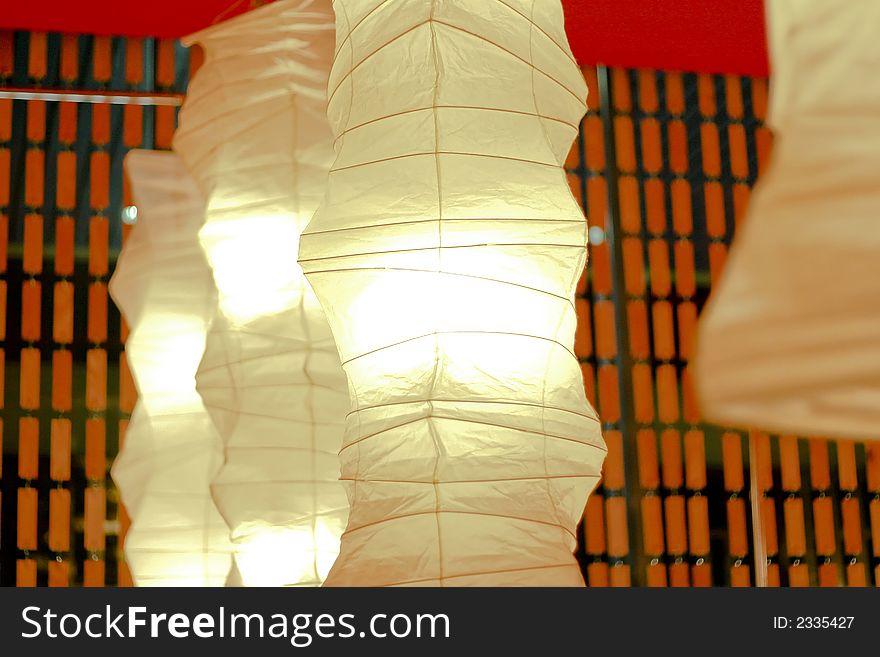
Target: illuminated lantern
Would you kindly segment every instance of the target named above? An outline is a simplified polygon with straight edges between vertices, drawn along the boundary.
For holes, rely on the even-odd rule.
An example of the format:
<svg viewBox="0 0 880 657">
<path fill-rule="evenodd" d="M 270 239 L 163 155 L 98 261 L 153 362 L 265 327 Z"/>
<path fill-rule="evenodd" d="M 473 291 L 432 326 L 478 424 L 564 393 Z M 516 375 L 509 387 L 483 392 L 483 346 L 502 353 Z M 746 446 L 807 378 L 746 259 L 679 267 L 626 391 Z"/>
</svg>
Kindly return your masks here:
<svg viewBox="0 0 880 657">
<path fill-rule="evenodd" d="M 352 511 L 328 585 L 584 585 L 574 556 L 575 532 L 589 494 L 597 483 L 605 451 L 598 418 L 586 399 L 573 344 L 575 327 L 574 290 L 586 261 L 587 224 L 561 168 L 585 111 L 586 85 L 568 47 L 560 1 L 410 0 L 336 0 L 337 52 L 329 83 L 329 116 L 337 148 L 326 197 L 300 240 L 300 262 L 328 316 L 348 378 L 353 406 L 340 455 Z"/>
<path fill-rule="evenodd" d="M 713 421 L 799 434 L 877 438 L 880 413 L 880 233 L 877 229 L 880 213 L 880 87 L 873 83 L 880 54 L 876 28 L 880 23 L 880 4 L 869 0 L 826 2 L 819 0 L 775 0 L 767 4 L 773 74 L 769 118 L 776 135 L 772 159 L 754 191 L 745 225 L 738 230 L 723 276 L 700 321 L 695 374 L 704 414 Z"/>
<path fill-rule="evenodd" d="M 231 566 L 228 528 L 210 498 L 210 480 L 222 463 L 222 442 L 197 392 L 194 379 L 205 345 L 207 328 L 217 302 L 210 269 L 198 242 L 198 230 L 204 217 L 202 196 L 178 157 L 170 153 L 131 151 L 124 161 L 138 211 L 137 222 L 126 243 L 109 286 L 111 294 L 131 329 L 125 345 L 127 359 L 139 396 L 125 435 L 124 445 L 111 471 L 132 521 L 124 546 L 126 559 L 136 586 L 223 586 Z"/>
<path fill-rule="evenodd" d="M 198 388 L 224 440 L 226 459 L 212 486 L 217 505 L 230 527 L 238 568 L 244 585 L 320 585 L 336 556 L 349 505 L 339 479 L 338 451 L 349 406 L 345 379 L 327 322 L 296 261 L 299 236 L 321 199 L 334 152 L 326 113 L 326 88 L 334 40 L 332 9 L 328 2 L 290 0 L 275 3 L 199 33 L 187 39 L 204 47 L 207 58 L 190 85 L 174 144 L 199 183 L 206 200 L 205 225 L 199 234 L 219 291 L 219 313 L 213 325 L 197 380 Z"/>
</svg>

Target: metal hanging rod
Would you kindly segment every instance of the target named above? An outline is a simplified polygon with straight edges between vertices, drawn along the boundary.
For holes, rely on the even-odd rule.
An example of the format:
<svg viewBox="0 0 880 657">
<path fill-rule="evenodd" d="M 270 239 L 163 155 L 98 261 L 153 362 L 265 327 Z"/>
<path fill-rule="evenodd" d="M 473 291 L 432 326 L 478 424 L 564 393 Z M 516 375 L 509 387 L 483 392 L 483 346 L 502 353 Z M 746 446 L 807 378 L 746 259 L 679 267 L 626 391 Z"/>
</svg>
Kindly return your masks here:
<svg viewBox="0 0 880 657">
<path fill-rule="evenodd" d="M 184 94 L 152 92 L 92 90 L 74 89 L 57 89 L 43 88 L 39 89 L 20 87 L 0 87 L 0 99 L 25 100 L 35 100 L 61 102 L 132 105 L 149 106 L 179 106 L 183 104 Z"/>
</svg>

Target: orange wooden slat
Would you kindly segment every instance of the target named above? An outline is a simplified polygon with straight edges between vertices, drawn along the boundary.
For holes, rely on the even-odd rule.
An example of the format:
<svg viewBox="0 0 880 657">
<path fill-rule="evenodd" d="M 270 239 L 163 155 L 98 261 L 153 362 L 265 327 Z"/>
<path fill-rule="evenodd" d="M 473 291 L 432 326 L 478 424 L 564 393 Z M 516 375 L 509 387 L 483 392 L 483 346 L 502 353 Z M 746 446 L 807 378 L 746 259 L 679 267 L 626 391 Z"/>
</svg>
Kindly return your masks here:
<svg viewBox="0 0 880 657">
<path fill-rule="evenodd" d="M 697 79 L 698 105 L 700 113 L 705 117 L 712 118 L 717 112 L 714 84 L 714 77 L 708 74 L 698 74 Z"/>
<path fill-rule="evenodd" d="M 666 566 L 660 562 L 655 564 L 649 564 L 646 568 L 646 578 L 645 582 L 646 586 L 654 588 L 660 588 L 668 586 L 667 577 Z"/>
<path fill-rule="evenodd" d="M 643 182 L 643 186 L 646 215 L 646 224 L 648 229 L 652 234 L 661 235 L 666 231 L 666 210 L 665 206 L 666 196 L 666 187 L 660 179 L 656 178 L 651 178 Z"/>
<path fill-rule="evenodd" d="M 641 499 L 641 506 L 643 529 L 643 543 L 644 551 L 648 556 L 663 555 L 665 548 L 662 502 L 658 495 L 647 495 Z"/>
<path fill-rule="evenodd" d="M 826 490 L 831 486 L 828 449 L 827 442 L 822 439 L 812 439 L 809 441 L 810 461 L 811 485 L 814 490 Z"/>
<path fill-rule="evenodd" d="M 661 137 L 661 127 L 659 121 L 654 118 L 648 118 L 640 121 L 641 139 L 642 167 L 647 173 L 659 173 L 663 165 L 663 153 Z"/>
<path fill-rule="evenodd" d="M 801 487 L 801 475 L 798 440 L 795 436 L 781 436 L 779 439 L 780 461 L 781 483 L 783 490 L 790 491 L 798 491 Z"/>
<path fill-rule="evenodd" d="M 619 197 L 619 208 L 620 224 L 624 233 L 638 233 L 641 229 L 640 198 L 638 180 L 633 176 L 625 175 L 620 177 L 618 181 Z"/>
<path fill-rule="evenodd" d="M 112 44 L 110 36 L 95 36 L 94 39 L 92 63 L 93 76 L 97 82 L 108 82 L 111 76 L 112 56 Z"/>
<path fill-rule="evenodd" d="M 88 480 L 95 481 L 101 481 L 105 479 L 106 473 L 106 433 L 105 420 L 101 418 L 88 418 L 85 424 L 85 475 Z"/>
<path fill-rule="evenodd" d="M 672 172 L 679 175 L 683 175 L 687 173 L 689 166 L 689 147 L 687 137 L 687 131 L 684 122 L 679 120 L 672 120 L 667 125 L 669 166 Z M 680 180 L 674 182 L 685 182 Z"/>
<path fill-rule="evenodd" d="M 48 586 L 53 588 L 58 587 L 68 587 L 70 584 L 70 564 L 66 561 L 50 560 L 47 564 Z"/>
<path fill-rule="evenodd" d="M 71 276 L 74 271 L 74 265 L 75 249 L 74 245 L 75 235 L 75 225 L 73 217 L 65 217 L 63 216 L 56 219 L 55 234 L 55 272 L 60 276 Z"/>
<path fill-rule="evenodd" d="M 59 210 L 64 211 L 72 211 L 76 205 L 76 166 L 77 154 L 73 151 L 62 151 L 58 153 L 57 162 L 57 172 L 56 203 Z"/>
<path fill-rule="evenodd" d="M 667 242 L 661 239 L 653 239 L 649 241 L 649 261 L 651 285 L 651 291 L 657 297 L 665 297 L 669 295 L 671 291 L 671 274 L 669 266 L 669 250 Z"/>
<path fill-rule="evenodd" d="M 629 551 L 629 544 L 627 527 L 626 504 L 625 498 L 621 497 L 612 497 L 605 500 L 606 506 L 606 517 L 608 554 L 614 557 L 623 557 L 627 555 Z"/>
<path fill-rule="evenodd" d="M 620 408 L 618 384 L 618 375 L 616 366 L 612 365 L 600 365 L 598 369 L 598 385 L 599 411 L 601 419 L 605 422 L 612 423 L 618 422 L 620 418 Z"/>
<path fill-rule="evenodd" d="M 844 491 L 855 491 L 858 487 L 858 475 L 855 448 L 855 442 L 847 440 L 836 440 L 839 483 L 840 489 Z"/>
<path fill-rule="evenodd" d="M 575 355 L 580 358 L 586 358 L 593 354 L 593 338 L 590 318 L 591 314 L 591 307 L 588 300 L 581 298 L 577 298 L 575 302 L 576 306 L 577 323 L 574 346 L 575 350 Z"/>
<path fill-rule="evenodd" d="M 71 499 L 69 490 L 62 488 L 51 488 L 49 494 L 49 524 L 48 543 L 50 551 L 63 552 L 70 550 L 70 531 Z"/>
<path fill-rule="evenodd" d="M 667 72 L 665 75 L 666 99 L 667 110 L 672 114 L 682 114 L 685 109 L 685 105 L 684 88 L 682 74 L 677 72 Z"/>
<path fill-rule="evenodd" d="M 594 494 L 589 497 L 584 513 L 585 533 L 585 550 L 588 555 L 602 555 L 606 550 L 605 531 L 604 498 L 600 495 Z"/>
<path fill-rule="evenodd" d="M 603 467 L 603 484 L 606 490 L 617 490 L 625 488 L 625 483 L 623 447 L 621 433 L 615 430 L 610 430 L 605 433 L 605 439 L 608 451 L 606 457 Z"/>
<path fill-rule="evenodd" d="M 31 142 L 44 142 L 46 135 L 46 102 L 41 100 L 32 100 L 27 102 L 26 108 L 27 118 L 26 137 Z"/>
<path fill-rule="evenodd" d="M 717 238 L 723 238 L 727 233 L 724 202 L 724 189 L 719 182 L 711 181 L 704 184 L 704 193 L 706 224 L 708 235 Z"/>
<path fill-rule="evenodd" d="M 609 569 L 607 564 L 602 562 L 598 563 L 590 563 L 587 567 L 587 585 L 590 587 L 595 587 L 597 588 L 609 586 Z"/>
<path fill-rule="evenodd" d="M 683 483 L 683 471 L 681 447 L 681 438 L 679 432 L 674 429 L 668 428 L 663 430 L 661 437 L 661 447 L 662 463 L 663 485 L 670 489 L 676 489 L 681 487 Z"/>
<path fill-rule="evenodd" d="M 105 561 L 96 559 L 87 559 L 83 565 L 83 587 L 103 587 L 105 584 Z"/>
<path fill-rule="evenodd" d="M 106 491 L 103 487 L 88 486 L 84 493 L 84 546 L 87 551 L 102 551 L 105 547 L 105 541 L 104 522 L 106 514 Z"/>
<path fill-rule="evenodd" d="M 725 78 L 725 87 L 726 107 L 727 113 L 731 118 L 739 119 L 743 117 L 744 109 L 741 80 L 740 76 L 728 75 Z"/>
<path fill-rule="evenodd" d="M 826 496 L 824 497 L 819 497 L 813 500 L 813 510 L 815 545 L 816 554 L 822 556 L 828 556 L 833 555 L 836 551 L 836 534 L 834 522 L 834 517 L 831 498 Z"/>
<path fill-rule="evenodd" d="M 86 409 L 95 412 L 106 410 L 107 400 L 106 390 L 107 384 L 107 352 L 103 349 L 88 349 L 86 359 Z"/>
<path fill-rule="evenodd" d="M 633 237 L 627 237 L 622 240 L 623 263 L 624 271 L 625 288 L 627 293 L 631 296 L 639 296 L 643 294 L 645 290 L 645 275 L 643 257 L 643 247 L 641 239 Z"/>
<path fill-rule="evenodd" d="M 726 500 L 729 551 L 732 556 L 743 558 L 749 553 L 749 548 L 745 501 L 742 497 L 737 497 Z"/>
<path fill-rule="evenodd" d="M 36 550 L 37 546 L 38 498 L 37 489 L 30 487 L 19 487 L 18 491 L 17 508 L 17 547 L 21 550 Z"/>
<path fill-rule="evenodd" d="M 806 587 L 810 586 L 809 571 L 807 565 L 802 563 L 800 564 L 794 565 L 789 568 L 789 585 L 792 587 Z"/>
<path fill-rule="evenodd" d="M 53 340 L 60 344 L 69 344 L 73 342 L 74 296 L 75 290 L 73 283 L 66 281 L 60 281 L 55 283 L 54 292 L 53 315 Z"/>
<path fill-rule="evenodd" d="M 690 490 L 699 490 L 705 488 L 706 482 L 705 440 L 703 432 L 699 430 L 693 429 L 686 432 L 684 436 L 686 485 Z"/>
<path fill-rule="evenodd" d="M 632 110 L 632 98 L 629 81 L 628 70 L 621 68 L 611 68 L 611 78 L 612 94 L 615 108 L 620 111 L 624 112 L 628 112 Z"/>
<path fill-rule="evenodd" d="M 642 110 L 647 113 L 656 113 L 659 109 L 659 99 L 657 75 L 653 70 L 638 70 L 639 100 L 639 104 Z"/>
<path fill-rule="evenodd" d="M 40 283 L 33 279 L 23 281 L 22 286 L 21 327 L 21 336 L 24 341 L 30 343 L 39 341 L 41 333 L 41 301 L 42 287 Z"/>
<path fill-rule="evenodd" d="M 176 108 L 169 106 L 158 106 L 155 112 L 155 147 L 161 149 L 170 149 L 172 146 L 172 141 L 176 126 Z"/>
<path fill-rule="evenodd" d="M 609 300 L 598 300 L 594 302 L 593 307 L 595 326 L 596 354 L 599 359 L 613 359 L 617 352 L 616 336 L 614 314 L 614 302 Z"/>
<path fill-rule="evenodd" d="M 32 559 L 16 559 L 16 587 L 37 587 L 37 569 L 36 560 Z"/>
<path fill-rule="evenodd" d="M 77 103 L 69 102 L 60 102 L 58 105 L 59 112 L 58 133 L 58 141 L 63 145 L 72 146 L 77 138 L 77 125 L 79 106 Z"/>
<path fill-rule="evenodd" d="M 584 120 L 583 127 L 586 168 L 591 171 L 604 171 L 605 165 L 604 137 L 602 121 L 600 117 L 593 115 L 588 115 Z"/>
<path fill-rule="evenodd" d="M 40 371 L 41 367 L 40 358 L 40 351 L 36 348 L 23 348 L 20 354 L 20 387 L 19 404 L 22 409 L 29 410 L 35 410 L 39 408 L 40 404 Z"/>
<path fill-rule="evenodd" d="M 24 220 L 23 251 L 23 258 L 22 265 L 24 273 L 34 275 L 42 272 L 43 254 L 43 216 L 36 214 L 27 214 Z"/>
<path fill-rule="evenodd" d="M 805 555 L 807 551 L 805 526 L 804 521 L 804 510 L 803 499 L 796 497 L 790 497 L 783 502 L 783 510 L 785 526 L 786 544 L 786 549 L 789 556 L 800 557 Z"/>
<path fill-rule="evenodd" d="M 649 358 L 650 354 L 650 333 L 648 327 L 647 309 L 645 303 L 640 300 L 634 300 L 627 303 L 627 321 L 629 329 L 629 347 L 631 356 L 635 359 L 640 360 L 645 360 Z"/>
<path fill-rule="evenodd" d="M 733 123 L 728 126 L 728 139 L 730 151 L 730 165 L 733 176 L 739 179 L 746 179 L 749 173 L 747 148 L 746 141 L 746 132 L 745 127 L 741 124 Z"/>
<path fill-rule="evenodd" d="M 703 122 L 700 127 L 703 172 L 708 176 L 713 177 L 719 177 L 721 174 L 721 164 L 720 143 L 718 126 L 713 123 Z"/>
<path fill-rule="evenodd" d="M 69 481 L 71 476 L 71 420 L 55 418 L 51 420 L 50 470 L 50 478 L 54 481 Z"/>
<path fill-rule="evenodd" d="M 656 367 L 657 407 L 658 419 L 662 422 L 667 424 L 676 422 L 679 417 L 679 402 L 678 379 L 676 367 L 670 364 L 665 364 Z"/>
<path fill-rule="evenodd" d="M 708 502 L 708 498 L 703 495 L 691 496 L 687 501 L 687 509 L 690 553 L 693 555 L 702 556 L 706 555 L 710 552 L 709 531 Z"/>
<path fill-rule="evenodd" d="M 674 555 L 683 555 L 687 553 L 687 532 L 686 509 L 685 498 L 681 495 L 670 495 L 664 501 L 664 506 L 666 525 L 666 538 L 668 553 Z"/>
<path fill-rule="evenodd" d="M 70 412 L 72 409 L 72 374 L 73 370 L 72 353 L 70 350 L 54 350 L 53 355 L 52 378 L 52 409 L 59 412 Z"/>
<path fill-rule="evenodd" d="M 676 272 L 676 290 L 681 297 L 688 298 L 693 297 L 696 292 L 696 279 L 694 267 L 694 256 L 693 243 L 688 240 L 679 240 L 675 242 L 674 251 L 674 257 Z"/>
<path fill-rule="evenodd" d="M 102 151 L 96 151 L 91 154 L 90 189 L 90 201 L 92 209 L 104 209 L 108 207 L 109 203 L 109 198 L 110 158 L 109 153 Z"/>
<path fill-rule="evenodd" d="M 94 144 L 100 146 L 106 145 L 110 140 L 110 106 L 106 104 L 95 104 L 91 106 L 92 110 L 92 122 L 91 131 Z"/>
<path fill-rule="evenodd" d="M 659 465 L 656 443 L 656 435 L 652 429 L 640 429 L 637 433 L 636 439 L 637 443 L 639 478 L 641 486 L 646 489 L 654 489 L 658 488 L 660 484 Z"/>
<path fill-rule="evenodd" d="M 819 587 L 836 587 L 840 585 L 840 578 L 836 564 L 830 563 L 819 564 L 818 571 Z"/>
<path fill-rule="evenodd" d="M 108 272 L 109 248 L 109 221 L 106 217 L 94 216 L 90 218 L 89 231 L 89 273 L 93 276 L 105 276 Z"/>
<path fill-rule="evenodd" d="M 62 80 L 69 83 L 76 80 L 78 76 L 79 46 L 79 39 L 78 35 L 72 34 L 61 34 L 60 71 L 60 76 Z"/>
<path fill-rule="evenodd" d="M 859 555 L 862 551 L 862 537 L 861 508 L 858 498 L 848 496 L 841 501 L 841 513 L 843 533 L 843 543 L 845 555 Z"/>
<path fill-rule="evenodd" d="M 646 364 L 635 364 L 631 371 L 634 414 L 636 421 L 643 423 L 651 423 L 654 419 L 654 392 L 652 371 L 650 365 Z"/>
<path fill-rule="evenodd" d="M 142 81 L 144 72 L 143 45 L 143 39 L 139 38 L 130 37 L 126 39 L 125 66 L 125 73 L 126 81 L 130 84 L 136 85 Z"/>
<path fill-rule="evenodd" d="M 618 169 L 623 173 L 633 173 L 636 169 L 636 159 L 634 130 L 631 117 L 623 115 L 614 117 L 614 129 L 616 156 Z"/>
<path fill-rule="evenodd" d="M 107 284 L 100 282 L 89 284 L 88 297 L 87 330 L 88 340 L 92 343 L 101 343 L 107 341 L 108 300 Z"/>
<path fill-rule="evenodd" d="M 721 446 L 722 460 L 724 464 L 724 490 L 734 493 L 741 491 L 745 486 L 745 481 L 743 473 L 742 435 L 728 431 L 721 438 Z"/>
<path fill-rule="evenodd" d="M 675 341 L 675 333 L 672 304 L 666 301 L 658 301 L 652 305 L 652 319 L 654 343 L 653 347 L 655 357 L 661 360 L 670 360 L 674 358 L 676 354 Z"/>
<path fill-rule="evenodd" d="M 19 419 L 18 471 L 19 478 L 26 480 L 33 480 L 38 478 L 39 474 L 39 420 L 34 417 L 24 417 Z"/>
<path fill-rule="evenodd" d="M 43 204 L 43 199 L 44 185 L 46 174 L 46 154 L 38 148 L 29 148 L 25 156 L 24 197 L 25 204 L 32 208 L 40 208 Z"/>
</svg>

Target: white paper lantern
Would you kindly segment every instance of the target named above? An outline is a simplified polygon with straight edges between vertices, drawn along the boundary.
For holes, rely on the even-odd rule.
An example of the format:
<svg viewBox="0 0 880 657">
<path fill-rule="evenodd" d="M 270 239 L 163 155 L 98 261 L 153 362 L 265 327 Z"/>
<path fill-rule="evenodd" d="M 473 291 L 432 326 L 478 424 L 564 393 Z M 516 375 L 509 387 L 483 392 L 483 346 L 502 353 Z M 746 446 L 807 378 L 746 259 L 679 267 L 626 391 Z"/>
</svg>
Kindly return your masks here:
<svg viewBox="0 0 880 657">
<path fill-rule="evenodd" d="M 327 196 L 301 239 L 300 262 L 328 315 L 349 381 L 353 405 L 340 458 L 352 508 L 339 557 L 327 585 L 584 585 L 574 557 L 575 534 L 587 497 L 598 481 L 605 452 L 598 419 L 586 399 L 573 344 L 575 327 L 574 290 L 586 260 L 587 224 L 561 168 L 585 111 L 586 86 L 566 41 L 560 0 L 398 0 L 336 0 L 337 52 L 329 83 L 329 115 L 337 145 Z"/>
<path fill-rule="evenodd" d="M 711 420 L 776 431 L 877 439 L 880 416 L 880 233 L 876 228 L 880 210 L 880 85 L 873 82 L 880 59 L 880 4 L 871 0 L 772 0 L 767 7 L 773 72 L 769 121 L 777 134 L 770 166 L 757 185 L 744 226 L 738 230 L 725 271 L 700 321 L 695 374 L 703 411 Z"/>
<path fill-rule="evenodd" d="M 207 327 L 216 305 L 216 295 L 210 269 L 198 242 L 198 230 L 205 214 L 201 195 L 179 158 L 171 153 L 133 151 L 126 156 L 125 165 L 138 211 L 136 223 L 122 252 L 108 289 L 130 327 L 125 353 L 140 396 L 127 428 L 123 447 L 111 470 L 132 521 L 123 549 L 136 586 L 223 586 L 232 561 L 227 527 L 213 503 L 208 485 L 222 462 L 222 443 L 196 389 L 194 377 L 205 346 Z"/>
<path fill-rule="evenodd" d="M 326 319 L 296 261 L 299 236 L 322 196 L 332 158 L 332 139 L 326 115 L 326 87 L 333 47 L 334 31 L 330 1 L 288 0 L 275 3 L 189 37 L 186 43 L 203 45 L 207 59 L 191 83 L 174 143 L 205 193 L 207 207 L 201 241 L 212 267 L 221 299 L 198 378 L 198 387 L 226 444 L 226 462 L 212 485 L 216 501 L 230 527 L 238 568 L 245 585 L 319 585 L 335 559 L 347 514 L 347 500 L 339 480 L 338 452 L 349 405 L 345 379 Z"/>
</svg>

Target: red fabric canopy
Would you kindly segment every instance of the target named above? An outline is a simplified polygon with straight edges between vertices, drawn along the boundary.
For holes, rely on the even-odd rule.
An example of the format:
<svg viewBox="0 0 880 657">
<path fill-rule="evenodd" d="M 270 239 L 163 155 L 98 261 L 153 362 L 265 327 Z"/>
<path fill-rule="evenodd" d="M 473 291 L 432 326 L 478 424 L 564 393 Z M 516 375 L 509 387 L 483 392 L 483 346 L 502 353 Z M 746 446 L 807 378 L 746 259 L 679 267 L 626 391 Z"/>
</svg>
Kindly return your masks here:
<svg viewBox="0 0 880 657">
<path fill-rule="evenodd" d="M 765 42 L 763 0 L 564 0 L 570 41 L 580 63 L 707 72 L 746 74 L 762 76 L 767 74 L 767 55 Z M 178 37 L 247 10 L 251 3 L 247 0 L 151 0 L 147 2 L 120 2 L 116 0 L 8 0 L 0 15 L 0 29 L 12 29 L 140 36 Z"/>
</svg>

